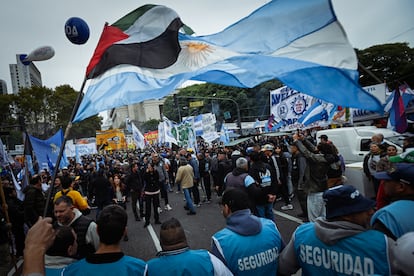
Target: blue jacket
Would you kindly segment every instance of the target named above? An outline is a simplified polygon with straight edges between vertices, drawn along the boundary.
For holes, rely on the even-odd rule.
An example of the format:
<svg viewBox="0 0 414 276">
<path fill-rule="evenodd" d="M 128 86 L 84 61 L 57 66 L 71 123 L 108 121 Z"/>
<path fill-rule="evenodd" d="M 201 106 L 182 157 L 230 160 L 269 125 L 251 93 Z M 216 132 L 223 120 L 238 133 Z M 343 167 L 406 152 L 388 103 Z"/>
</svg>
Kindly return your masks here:
<svg viewBox="0 0 414 276">
<path fill-rule="evenodd" d="M 157 258 L 151 259 L 148 263 L 148 276 L 157 275 L 163 276 L 166 275 L 231 275 L 231 273 L 219 259 L 212 255 L 206 250 L 190 250 L 188 247 L 171 251 L 163 251 L 159 253 Z"/>
<path fill-rule="evenodd" d="M 276 226 L 273 221 L 251 215 L 250 210 L 246 209 L 237 211 L 227 218 L 227 227 L 213 235 L 212 249 L 212 253 L 224 262 L 235 275 L 276 275 L 277 271 L 278 261 L 279 254 L 282 248 L 282 241 L 281 236 Z"/>
<path fill-rule="evenodd" d="M 316 236 L 314 223 L 309 223 L 299 226 L 295 233 L 295 239 L 294 246 L 296 253 L 303 275 L 390 275 L 390 269 L 388 257 L 387 242 L 386 236 L 382 233 L 374 230 L 369 230 L 343 239 L 334 244 L 330 245 L 323 242 Z"/>
<path fill-rule="evenodd" d="M 404 234 L 408 232 L 414 231 L 414 221 L 412 217 L 412 213 L 414 209 L 414 200 L 398 200 L 382 208 L 375 212 L 371 219 L 371 225 L 374 225 L 375 221 L 379 221 L 395 236 L 391 238 L 397 239 Z"/>
</svg>

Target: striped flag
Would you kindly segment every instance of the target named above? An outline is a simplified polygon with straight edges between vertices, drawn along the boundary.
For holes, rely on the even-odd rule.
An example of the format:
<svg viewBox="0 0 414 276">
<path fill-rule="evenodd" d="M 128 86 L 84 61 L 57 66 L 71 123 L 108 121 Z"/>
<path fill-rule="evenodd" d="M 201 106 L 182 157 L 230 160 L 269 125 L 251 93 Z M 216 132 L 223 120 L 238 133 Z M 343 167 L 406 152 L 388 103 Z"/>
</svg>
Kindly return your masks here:
<svg viewBox="0 0 414 276">
<path fill-rule="evenodd" d="M 223 142 L 224 145 L 228 144 L 230 142 L 230 138 L 229 137 L 227 128 L 225 127 L 225 123 L 223 122 L 221 127 L 220 134 L 220 141 Z"/>
<path fill-rule="evenodd" d="M 137 148 L 144 149 L 145 147 L 145 139 L 143 135 L 133 122 L 131 122 L 132 133 L 134 144 L 135 144 Z"/>
<path fill-rule="evenodd" d="M 408 127 L 408 124 L 403 101 L 401 94 L 401 92 L 399 89 L 396 91 L 394 91 L 394 95 L 392 104 L 391 108 L 389 112 L 389 116 L 388 121 L 387 128 L 394 130 L 400 133 L 401 133 L 405 132 Z"/>
<path fill-rule="evenodd" d="M 218 33 L 204 36 L 192 36 L 178 31 L 183 25 L 176 12 L 166 7 L 149 5 L 139 8 L 104 29 L 97 47 L 87 69 L 87 76 L 92 78 L 74 119 L 77 122 L 106 110 L 116 107 L 164 97 L 172 92 L 187 80 L 193 80 L 246 88 L 250 88 L 269 80 L 277 78 L 287 86 L 317 98 L 343 106 L 375 111 L 382 111 L 381 103 L 358 84 L 359 74 L 357 70 L 357 57 L 336 17 L 330 0 L 279 0 L 269 2 L 249 15 Z"/>
</svg>

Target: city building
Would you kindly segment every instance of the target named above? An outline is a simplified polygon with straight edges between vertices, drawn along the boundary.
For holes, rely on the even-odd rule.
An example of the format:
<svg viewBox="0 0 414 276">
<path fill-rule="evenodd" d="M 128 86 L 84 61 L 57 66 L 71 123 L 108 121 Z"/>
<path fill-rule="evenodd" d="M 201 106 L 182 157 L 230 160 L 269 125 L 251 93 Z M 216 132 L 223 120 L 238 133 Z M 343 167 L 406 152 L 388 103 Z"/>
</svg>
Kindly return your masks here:
<svg viewBox="0 0 414 276">
<path fill-rule="evenodd" d="M 132 121 L 139 122 L 145 122 L 152 119 L 160 120 L 161 118 L 162 110 L 165 99 L 158 100 L 149 100 L 139 103 L 131 105 L 115 108 L 109 111 L 109 118 L 112 122 L 112 128 L 118 128 L 125 127 L 126 118 Z"/>
<path fill-rule="evenodd" d="M 33 62 L 31 62 L 27 65 L 24 65 L 20 57 L 23 55 L 17 54 L 16 57 L 16 64 L 9 64 L 10 73 L 12 85 L 13 94 L 18 94 L 21 88 L 29 88 L 33 86 L 42 86 L 41 74 L 40 72 Z"/>
<path fill-rule="evenodd" d="M 7 88 L 7 84 L 4 80 L 0 79 L 0 95 L 4 95 L 8 94 Z"/>
</svg>

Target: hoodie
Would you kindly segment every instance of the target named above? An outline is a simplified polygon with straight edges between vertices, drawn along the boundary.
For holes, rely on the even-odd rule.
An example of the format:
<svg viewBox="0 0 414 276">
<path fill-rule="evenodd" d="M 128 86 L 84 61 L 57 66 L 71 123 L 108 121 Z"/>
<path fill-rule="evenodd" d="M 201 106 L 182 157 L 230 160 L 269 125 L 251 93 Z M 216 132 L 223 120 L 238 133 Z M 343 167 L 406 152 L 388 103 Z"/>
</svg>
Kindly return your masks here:
<svg viewBox="0 0 414 276">
<path fill-rule="evenodd" d="M 323 218 L 317 218 L 314 223 L 315 233 L 318 239 L 329 246 L 334 244 L 343 239 L 350 237 L 368 230 L 368 229 L 360 225 L 346 221 L 328 221 Z M 282 252 L 279 257 L 279 275 L 290 275 L 296 273 L 300 268 L 298 261 L 299 256 L 297 256 L 294 248 L 295 238 L 295 232 L 294 232 L 289 242 Z M 394 242 L 389 238 L 384 235 L 387 240 L 389 261 L 391 267 L 391 271 L 394 272 L 398 269 L 393 265 L 394 255 Z"/>
</svg>

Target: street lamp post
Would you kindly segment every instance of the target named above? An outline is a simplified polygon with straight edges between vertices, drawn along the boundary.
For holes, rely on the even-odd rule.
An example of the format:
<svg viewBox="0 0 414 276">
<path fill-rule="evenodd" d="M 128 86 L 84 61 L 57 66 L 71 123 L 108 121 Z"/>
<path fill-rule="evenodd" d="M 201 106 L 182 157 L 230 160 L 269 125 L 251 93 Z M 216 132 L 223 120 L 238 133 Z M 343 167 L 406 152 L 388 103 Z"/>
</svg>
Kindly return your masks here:
<svg viewBox="0 0 414 276">
<path fill-rule="evenodd" d="M 234 100 L 230 98 L 212 97 L 193 96 L 175 96 L 178 98 L 185 98 L 202 99 L 219 100 L 226 100 L 231 101 L 236 105 L 238 121 L 237 124 L 238 129 L 239 127 L 240 135 L 242 132 L 241 117 L 240 113 L 240 109 L 238 103 Z"/>
</svg>

